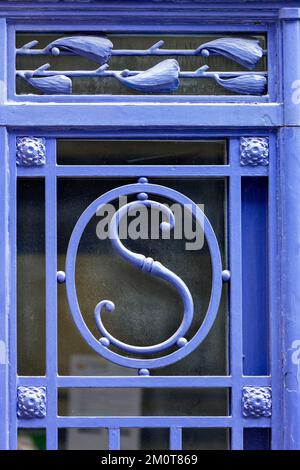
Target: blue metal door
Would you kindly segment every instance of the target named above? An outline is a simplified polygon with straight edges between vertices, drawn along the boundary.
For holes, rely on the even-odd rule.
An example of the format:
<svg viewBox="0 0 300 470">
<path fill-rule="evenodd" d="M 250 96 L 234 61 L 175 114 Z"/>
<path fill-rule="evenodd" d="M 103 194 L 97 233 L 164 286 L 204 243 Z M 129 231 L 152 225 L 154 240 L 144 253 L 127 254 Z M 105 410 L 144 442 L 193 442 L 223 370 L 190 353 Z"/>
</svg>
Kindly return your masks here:
<svg viewBox="0 0 300 470">
<path fill-rule="evenodd" d="M 210 139 L 226 143 L 228 155 L 226 164 L 212 165 L 76 165 L 60 162 L 60 139 L 40 137 L 11 136 L 17 147 L 17 177 L 26 183 L 27 193 L 37 177 L 45 180 L 45 200 L 46 376 L 17 376 L 17 363 L 10 363 L 11 379 L 17 386 L 17 413 L 11 417 L 12 446 L 16 445 L 17 429 L 46 428 L 48 449 L 57 448 L 60 429 L 85 428 L 108 429 L 108 445 L 110 449 L 122 448 L 122 429 L 164 429 L 169 432 L 170 449 L 181 449 L 186 430 L 217 429 L 230 431 L 232 448 L 250 447 L 269 448 L 272 425 L 272 379 L 269 374 L 268 348 L 276 344 L 276 331 L 269 338 L 267 251 L 272 249 L 273 240 L 268 240 L 268 229 L 274 222 L 274 186 L 275 162 L 271 163 L 269 157 L 272 148 L 275 153 L 275 142 L 272 134 L 257 136 L 222 135 L 197 133 L 197 145 L 201 146 Z M 115 211 L 108 224 L 108 242 L 112 247 L 111 270 L 119 257 L 145 277 L 159 278 L 155 288 L 167 291 L 171 288 L 181 315 L 174 333 L 162 341 L 143 346 L 122 341 L 109 330 L 117 320 L 120 324 L 119 335 L 130 320 L 113 299 L 121 299 L 114 291 L 112 299 L 100 297 L 87 313 L 78 293 L 79 271 L 83 269 L 77 259 L 85 232 L 95 216 L 122 197 L 128 200 Z M 167 266 L 148 255 L 147 238 L 141 245 L 138 253 L 119 237 L 119 226 L 131 211 L 145 208 L 164 215 L 164 221 L 159 225 L 164 235 L 181 223 L 175 210 L 169 209 L 170 201 L 190 212 L 198 231 L 203 231 L 211 263 L 211 284 L 207 312 L 196 312 L 194 296 L 202 296 L 196 291 L 192 294 L 188 284 L 169 267 L 173 264 L 160 252 Z M 182 399 L 189 388 L 195 392 L 187 400 L 197 397 L 205 402 L 202 392 L 226 391 L 228 396 L 221 415 L 208 416 L 205 410 L 198 415 L 168 416 L 168 407 L 158 416 L 88 416 L 60 415 L 60 389 L 79 389 L 166 389 L 172 399 L 172 389 L 179 389 Z M 77 376 L 59 374 L 60 301 L 61 289 L 66 292 L 68 303 L 68 313 L 86 343 L 103 359 L 125 367 L 125 376 Z M 225 321 L 229 337 L 227 366 L 228 375 L 198 375 L 185 369 L 167 369 L 171 365 L 180 364 L 198 350 L 198 362 L 204 361 L 205 341 L 224 306 L 220 309 L 221 291 L 226 296 L 224 284 L 229 286 L 229 305 L 225 298 Z M 67 242 L 65 265 L 60 264 L 60 231 L 58 227 L 60 216 L 60 186 L 79 179 L 87 179 L 88 187 L 96 179 L 96 198 L 75 218 Z M 171 188 L 182 180 L 186 181 L 184 188 L 189 194 L 190 188 L 222 180 L 226 183 L 221 219 L 225 219 L 227 253 L 220 249 L 213 225 L 203 209 L 183 193 Z M 66 143 L 79 146 L 93 138 L 99 149 L 106 144 L 115 143 L 121 137 L 116 133 L 107 141 L 98 134 L 76 135 L 60 133 Z M 102 283 L 107 274 L 104 270 L 94 284 L 86 282 L 79 290 L 105 292 Z M 169 313 L 149 310 L 150 321 L 144 323 L 150 330 L 157 315 L 160 322 Z M 26 210 L 24 190 L 18 188 L 19 219 Z M 72 189 L 64 203 L 73 212 L 72 203 L 76 206 L 76 190 Z M 140 343 L 145 335 L 144 329 L 137 328 L 133 341 Z M 127 302 L 140 291 L 138 287 L 122 294 Z M 32 276 L 20 266 L 20 284 Z M 204 275 L 209 276 L 205 259 L 200 259 L 196 275 L 201 277 L 201 263 L 206 266 Z M 214 441 L 217 449 L 229 446 L 229 436 L 223 441 Z M 160 241 L 166 254 L 172 245 L 168 238 Z M 156 132 L 142 137 L 155 145 Z M 103 193 L 106 183 L 114 178 L 114 188 Z M 26 240 L 26 223 L 17 226 Z M 191 253 L 196 258 L 196 252 L 185 251 L 192 269 Z M 71 341 L 71 331 L 64 332 L 64 342 Z M 194 142 L 187 133 L 184 138 L 184 145 Z M 160 134 L 158 146 L 162 149 L 165 137 Z M 145 302 L 151 308 L 151 299 L 147 291 Z M 115 280 L 110 277 L 113 289 L 120 288 Z M 20 297 L 20 307 L 30 299 Z M 120 184 L 124 178 L 131 180 L 129 184 Z M 90 240 L 90 247 L 97 250 L 97 245 Z M 118 142 L 119 153 L 122 154 L 122 142 Z M 19 346 L 22 352 L 25 348 L 19 338 Z M 140 279 L 142 297 L 144 281 Z M 216 404 L 211 409 L 214 414 L 218 408 Z M 62 230 L 68 230 L 65 224 L 62 220 Z M 33 160 L 41 165 L 28 165 Z M 276 427 L 271 437 L 276 440 Z M 80 188 L 80 198 L 86 196 Z M 79 342 L 73 348 L 80 351 Z M 273 396 L 278 387 L 273 385 Z M 110 319 L 110 328 L 105 325 Z M 136 137 L 130 135 L 132 143 Z M 97 244 L 105 243 L 100 239 Z"/>
</svg>

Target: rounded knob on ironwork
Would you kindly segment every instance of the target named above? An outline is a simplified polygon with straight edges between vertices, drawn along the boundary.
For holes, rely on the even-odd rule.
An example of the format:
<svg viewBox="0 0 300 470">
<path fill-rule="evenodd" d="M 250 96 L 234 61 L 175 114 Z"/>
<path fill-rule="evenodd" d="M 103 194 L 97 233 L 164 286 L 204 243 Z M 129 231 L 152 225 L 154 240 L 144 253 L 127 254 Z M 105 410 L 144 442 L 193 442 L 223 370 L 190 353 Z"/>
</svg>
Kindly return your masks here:
<svg viewBox="0 0 300 470">
<path fill-rule="evenodd" d="M 144 184 L 148 183 L 148 179 L 145 177 L 141 177 L 140 179 L 139 177 L 138 183 Z"/>
<path fill-rule="evenodd" d="M 139 369 L 138 374 L 141 376 L 148 376 L 150 375 L 150 371 L 148 369 L 144 368 L 143 369 Z"/>
<path fill-rule="evenodd" d="M 222 273 L 222 278 L 223 282 L 228 282 L 230 279 L 231 275 L 229 270 L 223 270 Z"/>
<path fill-rule="evenodd" d="M 203 49 L 201 52 L 201 55 L 205 57 L 207 57 L 211 54 L 210 53 L 207 49 Z"/>
<path fill-rule="evenodd" d="M 66 275 L 64 271 L 58 271 L 57 274 L 57 282 L 61 284 L 62 283 L 64 283 L 66 279 Z"/>
<path fill-rule="evenodd" d="M 61 55 L 60 54 L 60 52 L 59 48 L 55 47 L 54 46 L 51 50 L 52 55 L 55 56 Z"/>
<path fill-rule="evenodd" d="M 179 338 L 177 342 L 177 346 L 180 348 L 184 347 L 187 343 L 188 342 L 186 338 L 182 337 L 180 338 Z"/>
<path fill-rule="evenodd" d="M 102 346 L 107 347 L 110 345 L 110 342 L 108 338 L 102 337 L 99 341 Z"/>
</svg>

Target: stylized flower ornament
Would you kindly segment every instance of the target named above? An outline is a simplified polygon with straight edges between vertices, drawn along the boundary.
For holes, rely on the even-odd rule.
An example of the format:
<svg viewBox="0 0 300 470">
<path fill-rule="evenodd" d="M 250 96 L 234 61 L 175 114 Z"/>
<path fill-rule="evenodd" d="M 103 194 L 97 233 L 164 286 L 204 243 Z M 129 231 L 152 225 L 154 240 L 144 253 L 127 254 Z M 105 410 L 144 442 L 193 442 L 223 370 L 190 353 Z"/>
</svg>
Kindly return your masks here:
<svg viewBox="0 0 300 470">
<path fill-rule="evenodd" d="M 259 166 L 257 165 L 267 166 L 269 163 L 269 139 L 266 137 L 242 137 L 240 141 L 240 164 L 244 166 L 248 165 L 253 166 Z"/>
<path fill-rule="evenodd" d="M 46 156 L 45 139 L 30 136 L 28 137 L 18 137 L 17 140 L 16 158 L 16 162 L 18 166 L 38 166 L 46 164 Z"/>
<path fill-rule="evenodd" d="M 46 416 L 46 387 L 22 387 L 18 387 L 17 396 L 17 414 L 18 418 L 24 419 L 43 418 Z"/>
<path fill-rule="evenodd" d="M 272 412 L 272 402 L 271 387 L 244 387 L 243 390 L 242 403 L 243 401 L 243 415 L 246 417 L 270 417 Z"/>
</svg>

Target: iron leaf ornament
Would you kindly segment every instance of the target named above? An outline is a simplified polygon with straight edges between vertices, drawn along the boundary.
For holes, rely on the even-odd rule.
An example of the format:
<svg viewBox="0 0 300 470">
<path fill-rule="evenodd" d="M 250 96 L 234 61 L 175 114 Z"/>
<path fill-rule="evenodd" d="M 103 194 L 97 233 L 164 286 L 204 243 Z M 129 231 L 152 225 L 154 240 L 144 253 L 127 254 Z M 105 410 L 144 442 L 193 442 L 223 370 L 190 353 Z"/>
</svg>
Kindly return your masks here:
<svg viewBox="0 0 300 470">
<path fill-rule="evenodd" d="M 68 51 L 75 55 L 78 55 L 92 60 L 96 62 L 101 65 L 108 62 L 112 54 L 113 45 L 111 41 L 104 37 L 92 36 L 76 36 L 72 37 L 67 37 L 58 39 L 52 42 L 47 46 L 46 45 L 45 51 L 51 51 L 51 54 L 56 56 L 60 54 L 61 51 Z"/>
<path fill-rule="evenodd" d="M 201 45 L 198 50 L 202 55 L 207 57 L 212 54 L 216 54 L 221 55 L 238 63 L 248 69 L 254 69 L 257 63 L 263 55 L 263 51 L 259 44 L 258 40 L 254 39 L 236 38 L 228 37 L 214 40 Z"/>
<path fill-rule="evenodd" d="M 137 75 L 130 77 L 127 70 L 115 75 L 120 82 L 126 86 L 137 91 L 147 93 L 170 93 L 176 91 L 180 85 L 179 78 L 180 67 L 177 61 L 173 59 L 168 59 L 159 63 L 146 71 L 138 73 Z"/>
</svg>

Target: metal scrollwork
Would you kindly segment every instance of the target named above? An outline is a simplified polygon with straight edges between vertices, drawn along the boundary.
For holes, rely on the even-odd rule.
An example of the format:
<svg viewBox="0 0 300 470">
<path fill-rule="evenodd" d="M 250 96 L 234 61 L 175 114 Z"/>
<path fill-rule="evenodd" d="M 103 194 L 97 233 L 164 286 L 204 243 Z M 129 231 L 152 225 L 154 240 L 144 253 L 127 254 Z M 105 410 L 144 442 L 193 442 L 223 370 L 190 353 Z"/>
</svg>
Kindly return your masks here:
<svg viewBox="0 0 300 470">
<path fill-rule="evenodd" d="M 128 352 L 137 353 L 152 353 L 165 350 L 175 344 L 179 347 L 183 347 L 188 341 L 183 337 L 190 327 L 193 319 L 193 314 L 194 308 L 192 296 L 186 284 L 175 274 L 164 266 L 159 262 L 128 250 L 122 243 L 119 237 L 118 232 L 119 224 L 122 218 L 129 210 L 142 205 L 156 208 L 170 217 L 170 223 L 162 222 L 161 229 L 173 228 L 175 221 L 174 216 L 170 209 L 160 203 L 146 199 L 147 193 L 142 193 L 138 196 L 146 198 L 142 200 L 124 205 L 116 212 L 111 221 L 109 235 L 115 250 L 119 253 L 121 257 L 134 266 L 151 275 L 162 279 L 170 283 L 178 292 L 181 297 L 184 307 L 183 318 L 181 324 L 176 332 L 167 340 L 162 343 L 145 347 L 139 347 L 126 344 L 116 339 L 107 331 L 102 322 L 101 317 L 101 312 L 104 307 L 107 311 L 112 311 L 116 308 L 112 302 L 104 300 L 98 303 L 95 309 L 95 320 L 98 328 L 104 337 L 100 339 L 101 344 L 108 346 L 110 343 Z"/>
<path fill-rule="evenodd" d="M 182 194 L 163 186 L 148 183 L 147 178 L 141 178 L 138 183 L 120 187 L 108 192 L 97 199 L 83 212 L 75 226 L 69 242 L 66 261 L 66 285 L 69 304 L 73 318 L 82 336 L 96 352 L 112 362 L 125 366 L 139 369 L 140 375 L 148 375 L 148 369 L 162 367 L 175 362 L 189 354 L 204 340 L 211 328 L 216 317 L 219 305 L 222 285 L 222 272 L 221 259 L 217 240 L 211 225 L 203 213 L 195 203 Z M 75 269 L 77 252 L 81 237 L 87 225 L 97 210 L 118 197 L 136 195 L 137 199 L 121 207 L 113 216 L 109 226 L 109 238 L 115 250 L 123 259 L 142 271 L 172 285 L 177 291 L 181 298 L 183 306 L 183 313 L 181 322 L 176 332 L 168 339 L 160 343 L 145 347 L 132 345 L 122 342 L 109 333 L 103 323 L 101 316 L 104 309 L 110 312 L 115 311 L 115 306 L 112 301 L 104 299 L 97 304 L 94 310 L 94 318 L 98 329 L 102 335 L 100 339 L 95 337 L 88 328 L 81 313 L 77 298 L 75 278 Z M 122 219 L 129 211 L 142 205 L 148 208 L 154 208 L 160 211 L 168 218 L 168 222 L 162 222 L 160 226 L 161 230 L 170 230 L 174 227 L 175 221 L 174 215 L 168 207 L 161 203 L 149 198 L 149 194 L 169 199 L 185 206 L 203 229 L 210 252 L 212 265 L 212 288 L 211 297 L 206 315 L 202 324 L 194 336 L 190 339 L 186 339 L 195 314 L 192 296 L 187 286 L 180 277 L 157 261 L 138 253 L 133 252 L 124 246 L 119 237 L 119 226 Z M 163 352 L 163 357 L 145 358 L 126 357 L 118 352 L 142 355 Z M 111 344 L 115 350 L 110 349 Z M 171 348 L 171 352 L 166 351 Z"/>
</svg>

